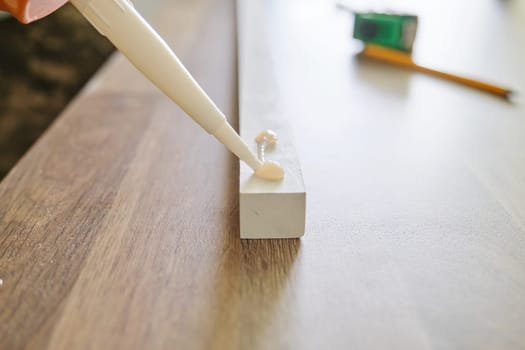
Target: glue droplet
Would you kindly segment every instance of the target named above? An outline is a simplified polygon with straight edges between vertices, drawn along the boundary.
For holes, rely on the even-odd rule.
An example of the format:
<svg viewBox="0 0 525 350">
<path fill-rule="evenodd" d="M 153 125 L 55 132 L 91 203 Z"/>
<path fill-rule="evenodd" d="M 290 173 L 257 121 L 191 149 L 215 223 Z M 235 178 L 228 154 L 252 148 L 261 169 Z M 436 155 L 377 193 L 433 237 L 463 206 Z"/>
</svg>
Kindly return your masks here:
<svg viewBox="0 0 525 350">
<path fill-rule="evenodd" d="M 262 166 L 258 168 L 255 172 L 256 176 L 266 180 L 281 180 L 284 176 L 284 170 L 278 162 L 264 159 L 265 147 L 274 145 L 278 141 L 277 134 L 273 131 L 268 129 L 263 131 L 256 136 L 255 140 L 258 146 L 258 156 L 260 161 L 263 162 Z"/>
<path fill-rule="evenodd" d="M 265 141 L 268 146 L 277 142 L 277 135 L 274 131 L 267 129 L 258 134 L 255 139 L 256 143 L 259 144 Z"/>
<path fill-rule="evenodd" d="M 281 180 L 284 176 L 284 170 L 278 162 L 268 160 L 263 163 L 263 165 L 254 172 L 256 176 L 266 180 Z"/>
</svg>

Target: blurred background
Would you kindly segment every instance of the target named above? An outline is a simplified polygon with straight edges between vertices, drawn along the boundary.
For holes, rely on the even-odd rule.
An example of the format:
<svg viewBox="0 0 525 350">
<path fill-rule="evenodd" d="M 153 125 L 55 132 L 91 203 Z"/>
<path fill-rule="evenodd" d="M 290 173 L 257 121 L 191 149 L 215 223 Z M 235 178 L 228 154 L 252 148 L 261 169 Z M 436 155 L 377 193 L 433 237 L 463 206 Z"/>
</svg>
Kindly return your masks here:
<svg viewBox="0 0 525 350">
<path fill-rule="evenodd" d="M 69 4 L 47 17 L 25 26 L 1 11 L 0 20 L 0 181 L 61 112 L 73 97 L 105 61 L 115 48 L 99 33 Z"/>
<path fill-rule="evenodd" d="M 291 25 L 296 31 L 287 32 L 275 25 L 276 36 L 288 36 L 288 42 L 307 40 L 302 50 L 291 51 L 277 42 L 272 48 L 277 61 L 284 55 L 302 63 L 286 68 L 283 72 L 291 82 L 298 82 L 305 76 L 311 80 L 313 97 L 321 92 L 330 95 L 327 100 L 335 99 L 338 95 L 341 101 L 364 101 L 360 94 L 371 89 L 381 104 L 366 100 L 372 114 L 374 105 L 385 111 L 384 103 L 394 98 L 413 101 L 411 107 L 420 105 L 425 108 L 429 91 L 437 97 L 442 90 L 440 99 L 461 98 L 462 103 L 466 98 L 458 93 L 458 87 L 403 70 L 367 62 L 356 62 L 353 58 L 364 44 L 351 38 L 353 19 L 350 13 L 336 9 L 336 3 L 342 3 L 357 11 L 391 11 L 417 14 L 420 19 L 413 56 L 417 62 L 436 68 L 502 84 L 519 90 L 525 80 L 523 74 L 515 70 L 525 50 L 521 37 L 525 23 L 521 19 L 525 13 L 525 1 L 497 0 L 430 2 L 403 0 L 362 0 L 318 2 L 306 0 L 295 6 Z M 0 180 L 4 176 L 53 121 L 114 50 L 113 46 L 103 37 L 69 4 L 51 15 L 28 25 L 22 25 L 9 16 L 0 16 Z M 142 14 L 147 15 L 157 1 L 152 0 L 140 2 Z M 304 99 L 287 96 L 288 101 L 301 101 Z M 326 89 L 318 89 L 323 83 L 327 84 Z M 292 6 L 293 1 L 279 6 Z M 319 62 L 326 62 L 321 70 Z M 341 79 L 342 72 L 349 79 Z"/>
</svg>

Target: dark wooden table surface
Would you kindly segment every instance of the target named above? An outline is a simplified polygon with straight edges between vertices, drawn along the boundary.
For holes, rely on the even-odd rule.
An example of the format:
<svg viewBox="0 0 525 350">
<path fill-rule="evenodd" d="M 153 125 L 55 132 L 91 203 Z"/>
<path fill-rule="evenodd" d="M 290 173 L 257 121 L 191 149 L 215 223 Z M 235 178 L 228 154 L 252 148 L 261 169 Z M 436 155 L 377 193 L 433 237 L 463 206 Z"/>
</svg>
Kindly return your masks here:
<svg viewBox="0 0 525 350">
<path fill-rule="evenodd" d="M 67 5 L 45 18 L 27 25 L 22 24 L 12 17 L 0 18 L 0 181 L 61 112 L 72 98 L 92 76 L 114 50 L 113 45 L 99 34 L 72 5 Z"/>
<path fill-rule="evenodd" d="M 294 132 L 308 194 L 306 235 L 300 240 L 240 241 L 238 222 L 238 162 L 212 138 L 207 135 L 118 55 L 98 74 L 0 184 L 0 349 L 525 349 L 525 113 L 523 102 L 507 103 L 468 88 L 353 58 L 359 46 L 349 38 L 351 20 L 324 0 L 267 2 L 276 12 L 271 18 L 278 87 Z M 525 40 L 525 7 L 522 2 L 481 0 L 474 9 L 467 0 L 432 4 L 410 1 L 403 4 L 422 16 L 415 58 L 422 62 L 509 85 L 525 92 L 523 44 Z M 152 21 L 221 109 L 236 123 L 237 102 L 234 4 L 232 0 L 163 1 Z"/>
</svg>

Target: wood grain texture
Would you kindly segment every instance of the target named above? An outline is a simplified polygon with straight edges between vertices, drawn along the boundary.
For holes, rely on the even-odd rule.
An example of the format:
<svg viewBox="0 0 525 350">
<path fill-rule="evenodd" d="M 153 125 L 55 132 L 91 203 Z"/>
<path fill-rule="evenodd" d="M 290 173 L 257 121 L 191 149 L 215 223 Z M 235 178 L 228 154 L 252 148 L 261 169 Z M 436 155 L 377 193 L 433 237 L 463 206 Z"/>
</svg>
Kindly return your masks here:
<svg viewBox="0 0 525 350">
<path fill-rule="evenodd" d="M 0 349 L 144 348 L 208 348 L 211 343 L 227 335 L 214 329 L 215 321 L 227 323 L 231 316 L 216 311 L 222 310 L 220 299 L 235 292 L 235 285 L 221 278 L 227 268 L 236 277 L 238 265 L 232 262 L 241 258 L 237 219 L 237 169 L 233 158 L 212 138 L 203 132 L 170 101 L 155 90 L 122 60 L 117 58 L 104 70 L 115 73 L 114 90 L 104 84 L 104 76 L 93 81 L 1 184 L 0 230 L 1 234 L 0 275 L 4 282 L 0 292 Z M 165 3 L 163 9 L 171 14 L 157 16 L 160 30 L 168 37 L 190 69 L 226 113 L 233 116 L 236 112 L 233 6 L 231 2 L 196 1 L 192 2 Z M 169 23 L 182 23 L 195 36 L 186 44 L 181 27 Z M 195 269 L 188 267 L 203 259 L 209 261 Z M 211 51 L 214 60 L 207 60 Z M 224 337 L 225 345 L 232 340 Z"/>
<path fill-rule="evenodd" d="M 239 133 L 246 143 L 252 146 L 252 150 L 257 153 L 255 138 L 261 131 L 269 129 L 277 133 L 278 141 L 274 146 L 265 148 L 266 158 L 279 163 L 285 169 L 285 177 L 280 181 L 268 181 L 257 178 L 246 164 L 240 161 L 239 190 L 239 206 L 240 234 L 241 238 L 257 239 L 276 238 L 297 238 L 303 236 L 305 229 L 306 203 L 306 191 L 302 175 L 300 162 L 293 141 L 293 134 L 287 122 L 288 117 L 283 112 L 279 82 L 272 52 L 272 43 L 275 39 L 270 33 L 271 22 L 267 19 L 273 15 L 272 7 L 265 3 L 255 0 L 237 2 L 238 73 L 239 99 Z"/>
<path fill-rule="evenodd" d="M 525 345 L 525 157 L 524 102 L 510 104 L 465 87 L 354 58 L 360 47 L 349 39 L 350 19 L 325 0 L 274 2 L 268 1 L 274 12 L 266 18 L 272 22 L 273 47 L 285 114 L 289 117 L 308 192 L 307 234 L 300 240 L 239 241 L 237 161 L 117 56 L 81 94 L 0 185 L 0 349 L 477 349 L 523 349 Z M 414 0 L 403 3 L 422 16 L 414 55 L 418 62 L 484 79 L 525 91 L 524 50 L 514 43 L 525 42 L 525 5 L 521 2 L 466 1 L 422 2 Z M 216 103 L 234 119 L 236 114 L 233 4 L 229 0 L 167 1 L 154 22 Z M 468 10 L 471 15 L 460 29 L 454 25 Z"/>
</svg>

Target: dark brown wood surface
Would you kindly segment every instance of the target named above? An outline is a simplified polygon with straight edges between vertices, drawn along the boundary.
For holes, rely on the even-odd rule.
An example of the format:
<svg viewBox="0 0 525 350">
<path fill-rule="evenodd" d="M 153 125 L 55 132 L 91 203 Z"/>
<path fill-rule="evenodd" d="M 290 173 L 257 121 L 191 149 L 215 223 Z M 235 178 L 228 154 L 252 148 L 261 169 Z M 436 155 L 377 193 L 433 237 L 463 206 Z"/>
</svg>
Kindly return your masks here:
<svg viewBox="0 0 525 350">
<path fill-rule="evenodd" d="M 240 241 L 238 222 L 238 162 L 120 57 L 116 55 L 0 184 L 0 350 L 35 349 L 523 349 L 525 345 L 525 146 L 524 104 L 509 104 L 469 89 L 353 58 L 355 47 L 348 37 L 349 19 L 324 0 L 292 2 L 269 1 L 274 16 L 269 16 L 281 101 L 292 126 L 308 192 L 306 236 L 299 240 Z M 442 50 L 450 53 L 447 67 L 524 90 L 523 51 L 510 44 L 525 40 L 524 7 L 516 2 L 481 2 L 467 26 L 492 37 L 492 47 L 470 31 L 444 26 L 444 34 L 433 32 L 423 24 L 439 20 L 457 24 L 456 14 L 468 8 L 467 2 L 449 1 L 438 8 L 423 6 L 418 61 L 424 64 Z M 237 115 L 234 5 L 232 0 L 164 1 L 153 22 L 203 87 L 235 124 Z M 421 40 L 454 34 L 455 41 Z M 485 32 L 487 20 L 496 25 Z M 453 51 L 467 44 L 469 50 Z"/>
<path fill-rule="evenodd" d="M 5 18 L 0 15 L 0 181 L 14 165 L 25 153 L 104 62 L 114 50 L 113 45 L 96 31 L 72 5 L 66 5 L 48 17 L 25 26 L 14 18 Z"/>
</svg>

